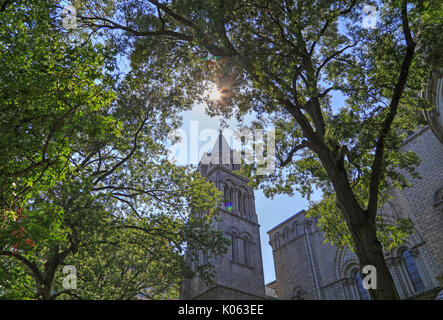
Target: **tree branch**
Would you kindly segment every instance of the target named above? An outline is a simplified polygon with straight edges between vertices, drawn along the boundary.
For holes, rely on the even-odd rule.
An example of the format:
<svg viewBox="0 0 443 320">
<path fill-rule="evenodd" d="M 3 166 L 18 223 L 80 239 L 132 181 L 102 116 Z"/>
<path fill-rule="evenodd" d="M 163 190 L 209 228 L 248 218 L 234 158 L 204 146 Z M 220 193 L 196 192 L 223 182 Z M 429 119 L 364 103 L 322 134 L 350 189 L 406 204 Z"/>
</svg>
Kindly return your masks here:
<svg viewBox="0 0 443 320">
<path fill-rule="evenodd" d="M 308 141 L 304 141 L 301 143 L 293 147 L 288 154 L 287 158 L 284 160 L 279 157 L 278 156 L 280 163 L 280 167 L 283 167 L 287 165 L 292 162 L 294 156 L 296 152 L 302 149 L 309 147 L 309 143 Z"/>
<path fill-rule="evenodd" d="M 170 36 L 180 40 L 191 41 L 193 40 L 193 37 L 185 34 L 169 30 L 163 30 L 165 29 L 153 31 L 142 31 L 136 30 L 128 26 L 122 25 L 116 22 L 106 18 L 96 16 L 92 17 L 88 17 L 80 15 L 78 15 L 77 18 L 84 21 L 84 23 L 86 26 L 98 28 L 105 28 L 113 30 L 118 29 L 128 32 L 135 36 Z M 93 21 L 95 20 L 107 23 L 105 24 L 97 24 L 93 22 L 87 22 L 89 21 Z"/>
<path fill-rule="evenodd" d="M 155 0 L 147 0 L 151 3 L 156 6 L 156 7 L 161 9 L 167 14 L 177 21 L 183 23 L 183 24 L 192 28 L 196 30 L 198 30 L 197 26 L 191 21 L 177 14 L 165 5 Z"/>
<path fill-rule="evenodd" d="M 95 185 L 106 177 L 113 173 L 115 170 L 129 160 L 136 151 L 138 146 L 138 136 L 146 123 L 150 115 L 146 115 L 142 121 L 141 125 L 140 125 L 135 134 L 133 141 L 133 146 L 129 153 L 120 161 L 109 170 L 105 173 L 96 179 L 93 184 Z"/>
<path fill-rule="evenodd" d="M 348 8 L 339 12 L 337 16 L 334 15 L 331 20 L 327 20 L 325 24 L 319 33 L 317 38 L 312 44 L 309 51 L 309 54 L 312 55 L 315 49 L 315 47 L 319 40 L 324 34 L 326 31 L 332 20 L 340 16 L 345 15 L 351 12 L 351 11 L 357 2 L 358 1 L 354 0 Z"/>
<path fill-rule="evenodd" d="M 321 65 L 317 68 L 315 75 L 316 78 L 318 78 L 322 68 L 333 59 L 342 53 L 346 50 L 355 46 L 357 43 L 354 44 L 345 46 L 344 48 L 335 52 L 324 60 Z"/>
<path fill-rule="evenodd" d="M 399 77 L 395 86 L 393 95 L 390 104 L 388 108 L 389 112 L 385 119 L 376 143 L 376 149 L 374 159 L 371 168 L 372 173 L 371 177 L 367 213 L 371 221 L 375 221 L 378 203 L 378 190 L 381 179 L 384 173 L 383 164 L 384 152 L 386 136 L 389 132 L 394 119 L 398 111 L 398 106 L 407 81 L 409 71 L 414 54 L 416 44 L 413 40 L 409 26 L 407 12 L 407 1 L 404 0 L 402 4 L 401 14 L 403 31 L 407 46 Z"/>
<path fill-rule="evenodd" d="M 24 264 L 30 269 L 37 281 L 37 282 L 42 283 L 43 281 L 42 273 L 41 272 L 36 265 L 27 259 L 20 255 L 20 254 L 9 251 L 0 251 L 0 255 L 7 256 L 9 256 L 15 258 Z"/>
</svg>

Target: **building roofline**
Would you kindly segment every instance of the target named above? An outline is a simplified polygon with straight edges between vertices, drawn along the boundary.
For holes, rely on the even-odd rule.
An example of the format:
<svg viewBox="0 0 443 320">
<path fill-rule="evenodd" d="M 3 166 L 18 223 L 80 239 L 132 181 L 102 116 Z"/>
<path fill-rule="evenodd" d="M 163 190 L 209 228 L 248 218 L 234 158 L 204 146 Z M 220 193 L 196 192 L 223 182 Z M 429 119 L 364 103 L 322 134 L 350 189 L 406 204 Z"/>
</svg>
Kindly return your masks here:
<svg viewBox="0 0 443 320">
<path fill-rule="evenodd" d="M 251 180 L 243 175 L 237 173 L 235 172 L 239 170 L 233 170 L 226 167 L 222 164 L 212 164 L 212 167 L 207 171 L 205 175 L 206 177 L 208 176 L 218 169 L 222 170 L 228 173 L 233 173 L 234 175 L 232 176 L 234 176 L 245 182 L 249 182 Z"/>
<path fill-rule="evenodd" d="M 267 230 L 267 234 L 269 234 L 276 229 L 290 220 L 294 217 L 304 212 L 307 212 L 303 209 L 301 210 L 285 220 L 274 227 L 268 231 Z"/>
<path fill-rule="evenodd" d="M 423 126 L 413 133 L 407 137 L 405 139 L 401 144 L 402 147 L 407 145 L 407 144 L 421 135 L 428 130 L 432 129 L 428 126 Z"/>
<path fill-rule="evenodd" d="M 191 298 L 191 300 L 197 300 L 205 294 L 209 293 L 209 292 L 214 290 L 218 288 L 226 289 L 241 293 L 247 295 L 258 298 L 261 300 L 266 300 L 267 296 L 266 295 L 262 296 L 256 294 L 230 287 L 218 284 L 217 282 L 215 285 L 209 288 L 195 297 Z"/>
</svg>

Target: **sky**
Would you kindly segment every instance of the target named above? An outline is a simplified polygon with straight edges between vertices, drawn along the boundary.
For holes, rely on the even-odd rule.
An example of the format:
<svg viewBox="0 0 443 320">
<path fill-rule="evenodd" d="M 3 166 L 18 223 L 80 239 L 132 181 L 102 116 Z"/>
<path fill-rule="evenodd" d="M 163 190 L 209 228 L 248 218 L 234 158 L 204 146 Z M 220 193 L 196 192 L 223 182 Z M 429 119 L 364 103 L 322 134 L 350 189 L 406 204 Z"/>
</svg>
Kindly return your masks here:
<svg viewBox="0 0 443 320">
<path fill-rule="evenodd" d="M 272 252 L 267 233 L 269 230 L 301 210 L 308 208 L 308 200 L 302 197 L 297 193 L 292 197 L 285 195 L 278 195 L 271 199 L 266 198 L 262 191 L 255 189 L 255 204 L 260 230 L 261 248 L 262 252 L 265 284 L 275 280 L 274 264 Z M 205 114 L 205 105 L 200 104 L 196 104 L 191 111 L 182 112 L 183 122 L 181 128 L 184 138 L 175 152 L 175 156 L 179 164 L 190 164 L 197 165 L 202 153 L 210 151 L 215 143 L 220 126 L 220 118 L 212 118 Z M 343 97 L 336 95 L 332 95 L 332 104 L 338 106 L 343 104 Z M 198 157 L 195 152 L 197 146 L 193 146 L 193 151 L 191 154 L 191 143 L 195 144 L 197 140 L 191 138 L 199 136 L 198 147 Z M 229 129 L 234 130 L 237 125 L 236 120 L 232 119 L 228 121 Z M 321 192 L 317 191 L 310 199 L 319 201 Z M 246 122 L 251 121 L 253 117 L 249 116 Z M 232 142 L 228 139 L 228 143 L 232 146 Z M 212 136 L 208 135 L 212 132 Z"/>
</svg>

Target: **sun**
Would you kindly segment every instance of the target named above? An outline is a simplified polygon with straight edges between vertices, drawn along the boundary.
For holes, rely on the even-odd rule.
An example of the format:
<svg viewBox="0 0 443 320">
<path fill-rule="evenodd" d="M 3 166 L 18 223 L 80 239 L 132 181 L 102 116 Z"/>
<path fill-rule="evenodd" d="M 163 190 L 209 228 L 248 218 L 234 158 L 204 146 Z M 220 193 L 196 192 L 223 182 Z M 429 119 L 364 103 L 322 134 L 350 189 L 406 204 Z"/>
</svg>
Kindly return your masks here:
<svg viewBox="0 0 443 320">
<path fill-rule="evenodd" d="M 211 83 L 206 91 L 205 97 L 206 96 L 211 100 L 218 100 L 221 98 L 221 94 L 219 89 L 218 89 L 216 84 L 215 83 Z"/>
</svg>

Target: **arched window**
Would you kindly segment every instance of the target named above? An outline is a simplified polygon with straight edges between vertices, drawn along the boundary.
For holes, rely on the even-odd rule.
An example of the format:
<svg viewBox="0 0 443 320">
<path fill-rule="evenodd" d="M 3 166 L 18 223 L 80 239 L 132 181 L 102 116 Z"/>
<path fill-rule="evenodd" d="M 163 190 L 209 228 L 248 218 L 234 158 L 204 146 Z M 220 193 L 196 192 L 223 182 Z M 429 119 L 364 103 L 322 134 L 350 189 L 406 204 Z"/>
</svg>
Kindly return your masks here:
<svg viewBox="0 0 443 320">
<path fill-rule="evenodd" d="M 244 214 L 247 218 L 249 212 L 248 197 L 247 195 L 244 195 L 243 200 Z"/>
<path fill-rule="evenodd" d="M 281 241 L 280 233 L 276 233 L 275 236 L 274 243 L 275 241 L 275 249 L 278 249 L 280 247 Z"/>
<path fill-rule="evenodd" d="M 231 236 L 231 241 L 232 259 L 234 261 L 238 261 L 238 251 L 237 240 L 237 236 L 234 232 Z"/>
<path fill-rule="evenodd" d="M 253 200 L 253 196 L 249 195 L 247 198 L 248 208 L 248 217 L 252 220 L 254 217 L 254 211 Z"/>
<path fill-rule="evenodd" d="M 236 262 L 237 263 L 249 266 L 251 266 L 251 249 L 252 247 L 251 242 L 247 236 L 242 237 L 238 236 L 235 232 L 231 235 L 232 247 L 232 261 Z"/>
<path fill-rule="evenodd" d="M 291 231 L 289 227 L 286 227 L 284 230 L 284 235 L 283 233 L 284 238 L 284 242 L 287 243 L 291 241 L 292 240 L 292 236 Z"/>
<path fill-rule="evenodd" d="M 357 270 L 354 274 L 354 278 L 356 282 L 357 287 L 360 299 L 363 300 L 369 300 L 369 296 L 368 291 L 364 288 L 362 279 L 360 274 Z"/>
<path fill-rule="evenodd" d="M 249 265 L 249 255 L 248 240 L 245 238 L 239 237 L 237 238 L 238 252 L 238 258 L 236 262 L 237 262 L 244 265 Z"/>
<path fill-rule="evenodd" d="M 296 221 L 292 226 L 293 231 L 293 235 L 294 239 L 298 237 L 298 222 Z"/>
<path fill-rule="evenodd" d="M 402 258 L 410 279 L 415 291 L 415 292 L 419 292 L 424 291 L 425 287 L 417 268 L 413 257 L 409 251 L 405 249 L 402 253 Z"/>
<path fill-rule="evenodd" d="M 311 220 L 307 220 L 309 221 L 305 222 L 305 226 L 308 233 L 314 233 L 315 231 L 315 222 L 314 224 L 312 220 Z"/>
<path fill-rule="evenodd" d="M 240 215 L 244 216 L 242 215 L 244 214 L 243 207 L 243 200 L 241 191 L 238 191 L 238 208 Z"/>
<path fill-rule="evenodd" d="M 224 188 L 224 192 L 225 204 L 224 202 L 225 207 L 228 211 L 232 211 L 232 199 L 230 189 L 226 184 Z"/>
<path fill-rule="evenodd" d="M 435 193 L 434 198 L 434 205 L 439 205 L 437 204 L 443 203 L 443 188 L 440 189 Z"/>
<path fill-rule="evenodd" d="M 244 264 L 248 266 L 251 266 L 250 257 L 250 243 L 248 238 L 245 238 L 244 241 Z"/>
</svg>

